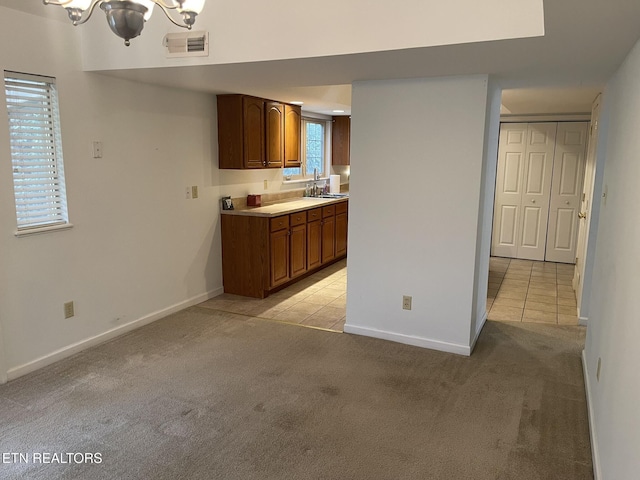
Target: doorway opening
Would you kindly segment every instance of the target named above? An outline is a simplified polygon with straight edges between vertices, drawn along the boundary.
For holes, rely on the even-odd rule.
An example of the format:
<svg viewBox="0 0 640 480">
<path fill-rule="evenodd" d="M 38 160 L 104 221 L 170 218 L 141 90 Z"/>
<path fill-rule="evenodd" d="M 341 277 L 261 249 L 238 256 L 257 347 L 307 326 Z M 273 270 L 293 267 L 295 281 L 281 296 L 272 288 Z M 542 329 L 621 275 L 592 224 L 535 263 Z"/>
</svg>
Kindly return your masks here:
<svg viewBox="0 0 640 480">
<path fill-rule="evenodd" d="M 555 302 L 547 298 L 546 305 L 555 304 L 556 322 L 573 324 L 575 314 L 580 324 L 586 325 L 588 318 L 588 295 L 582 292 L 589 292 L 599 208 L 599 202 L 592 203 L 600 195 L 601 181 L 596 173 L 598 129 L 600 98 L 599 89 L 564 88 L 558 89 L 503 90 L 492 231 L 489 288 L 487 307 L 488 318 L 501 317 L 505 307 L 523 310 L 520 319 L 532 317 L 524 312 L 538 306 L 549 314 L 553 307 L 536 305 L 539 293 L 532 290 L 552 290 L 551 280 L 555 269 Z M 572 301 L 558 300 L 560 291 L 573 297 Z M 513 309 L 514 321 L 520 312 Z M 538 315 L 550 321 L 550 315 Z M 572 315 L 570 319 L 557 315 Z"/>
</svg>

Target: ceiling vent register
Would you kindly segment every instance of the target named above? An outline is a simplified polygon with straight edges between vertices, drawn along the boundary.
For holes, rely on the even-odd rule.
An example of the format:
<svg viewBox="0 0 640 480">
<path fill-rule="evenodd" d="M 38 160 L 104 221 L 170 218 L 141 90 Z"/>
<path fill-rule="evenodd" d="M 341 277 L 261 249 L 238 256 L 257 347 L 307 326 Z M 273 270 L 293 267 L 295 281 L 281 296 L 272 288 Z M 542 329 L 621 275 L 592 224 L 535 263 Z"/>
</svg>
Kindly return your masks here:
<svg viewBox="0 0 640 480">
<path fill-rule="evenodd" d="M 208 32 L 200 31 L 198 32 L 170 33 L 165 36 L 163 40 L 163 44 L 166 49 L 166 58 L 201 56 L 209 56 L 209 36 Z"/>
</svg>

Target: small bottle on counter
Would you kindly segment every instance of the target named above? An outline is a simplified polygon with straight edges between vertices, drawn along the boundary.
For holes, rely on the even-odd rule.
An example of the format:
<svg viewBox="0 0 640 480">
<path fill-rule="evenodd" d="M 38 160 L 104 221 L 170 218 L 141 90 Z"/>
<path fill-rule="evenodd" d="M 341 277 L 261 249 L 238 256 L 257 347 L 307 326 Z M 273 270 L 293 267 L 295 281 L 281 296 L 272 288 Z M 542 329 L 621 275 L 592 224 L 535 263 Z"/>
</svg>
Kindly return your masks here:
<svg viewBox="0 0 640 480">
<path fill-rule="evenodd" d="M 307 183 L 305 187 L 304 197 L 310 197 L 311 195 L 311 187 L 309 183 Z"/>
</svg>

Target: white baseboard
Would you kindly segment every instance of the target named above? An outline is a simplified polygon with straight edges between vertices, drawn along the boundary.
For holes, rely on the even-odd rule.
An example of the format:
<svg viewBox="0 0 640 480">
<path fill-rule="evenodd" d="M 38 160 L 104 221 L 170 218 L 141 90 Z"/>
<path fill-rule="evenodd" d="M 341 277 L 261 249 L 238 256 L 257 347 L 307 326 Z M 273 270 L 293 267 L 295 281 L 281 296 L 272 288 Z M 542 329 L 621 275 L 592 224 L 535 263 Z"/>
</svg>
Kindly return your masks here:
<svg viewBox="0 0 640 480">
<path fill-rule="evenodd" d="M 583 326 L 587 326 L 588 324 L 588 317 L 583 317 L 579 316 L 578 318 L 579 322 L 578 321 L 579 325 Z"/>
<path fill-rule="evenodd" d="M 471 347 L 463 345 L 455 344 L 426 338 L 380 330 L 372 328 L 354 325 L 346 323 L 343 332 L 348 333 L 382 339 L 419 347 L 467 356 L 471 355 Z"/>
<path fill-rule="evenodd" d="M 223 286 L 207 293 L 201 294 L 152 313 L 120 326 L 114 328 L 103 333 L 70 345 L 22 365 L 9 369 L 6 373 L 7 380 L 10 381 L 49 365 L 89 348 L 100 344 L 172 314 L 184 309 L 198 304 L 223 293 Z"/>
<path fill-rule="evenodd" d="M 594 478 L 594 480 L 598 480 L 602 478 L 600 467 L 599 455 L 598 448 L 596 427 L 591 396 L 590 379 L 585 351 L 583 349 L 582 354 L 582 362 L 584 379 L 587 403 L 589 426 L 591 445 Z"/>
</svg>

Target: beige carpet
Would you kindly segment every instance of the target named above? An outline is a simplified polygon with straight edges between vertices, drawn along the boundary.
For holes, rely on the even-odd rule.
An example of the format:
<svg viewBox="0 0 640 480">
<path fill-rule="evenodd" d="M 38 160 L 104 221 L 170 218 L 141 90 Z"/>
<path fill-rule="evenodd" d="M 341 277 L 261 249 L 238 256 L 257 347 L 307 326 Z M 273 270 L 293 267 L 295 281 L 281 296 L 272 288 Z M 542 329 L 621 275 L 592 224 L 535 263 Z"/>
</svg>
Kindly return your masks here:
<svg viewBox="0 0 640 480">
<path fill-rule="evenodd" d="M 60 464 L 0 463 L 0 479 L 60 479 L 436 479 L 593 479 L 580 353 L 584 340 L 584 328 L 531 324 L 487 322 L 473 356 L 469 358 L 361 337 L 319 331 L 194 307 L 0 387 L 0 452 L 101 453 L 101 464 Z"/>
</svg>

